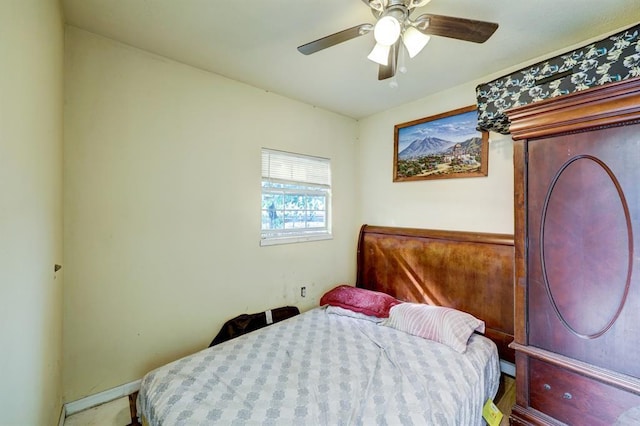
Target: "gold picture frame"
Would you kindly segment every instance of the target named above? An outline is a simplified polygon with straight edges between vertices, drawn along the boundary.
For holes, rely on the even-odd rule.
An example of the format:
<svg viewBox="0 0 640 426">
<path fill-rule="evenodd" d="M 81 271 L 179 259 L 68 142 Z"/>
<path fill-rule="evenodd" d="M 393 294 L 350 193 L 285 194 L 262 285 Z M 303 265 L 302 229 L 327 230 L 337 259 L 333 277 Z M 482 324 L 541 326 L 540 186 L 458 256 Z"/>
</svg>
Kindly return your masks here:
<svg viewBox="0 0 640 426">
<path fill-rule="evenodd" d="M 477 130 L 477 119 L 476 106 L 472 105 L 432 116 L 400 124 L 395 125 L 394 132 L 393 182 L 453 178 L 484 177 L 488 176 L 488 132 Z"/>
</svg>

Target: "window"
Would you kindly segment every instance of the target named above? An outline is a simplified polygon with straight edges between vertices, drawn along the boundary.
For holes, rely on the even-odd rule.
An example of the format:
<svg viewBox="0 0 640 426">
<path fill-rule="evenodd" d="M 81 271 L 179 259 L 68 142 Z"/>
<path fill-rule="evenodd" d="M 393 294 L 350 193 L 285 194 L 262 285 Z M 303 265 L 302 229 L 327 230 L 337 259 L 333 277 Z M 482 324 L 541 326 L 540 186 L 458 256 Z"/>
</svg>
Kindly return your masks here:
<svg viewBox="0 0 640 426">
<path fill-rule="evenodd" d="M 262 157 L 261 245 L 266 245 L 327 239 L 331 238 L 331 220 L 330 215 L 331 189 L 330 159 L 321 158 L 262 148 Z"/>
</svg>

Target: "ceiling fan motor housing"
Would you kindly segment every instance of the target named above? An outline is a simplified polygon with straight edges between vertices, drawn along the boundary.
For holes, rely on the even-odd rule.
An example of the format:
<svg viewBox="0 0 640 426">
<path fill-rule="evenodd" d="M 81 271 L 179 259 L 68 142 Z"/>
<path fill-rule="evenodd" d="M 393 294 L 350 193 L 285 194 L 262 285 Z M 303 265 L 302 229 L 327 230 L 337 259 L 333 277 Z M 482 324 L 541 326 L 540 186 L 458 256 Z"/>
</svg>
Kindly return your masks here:
<svg viewBox="0 0 640 426">
<path fill-rule="evenodd" d="M 409 10 L 426 5 L 431 0 L 363 0 L 363 2 L 369 6 L 373 11 L 382 12 L 386 9 L 391 6 L 398 5 L 402 5 Z M 377 18 L 379 15 L 374 13 Z"/>
</svg>

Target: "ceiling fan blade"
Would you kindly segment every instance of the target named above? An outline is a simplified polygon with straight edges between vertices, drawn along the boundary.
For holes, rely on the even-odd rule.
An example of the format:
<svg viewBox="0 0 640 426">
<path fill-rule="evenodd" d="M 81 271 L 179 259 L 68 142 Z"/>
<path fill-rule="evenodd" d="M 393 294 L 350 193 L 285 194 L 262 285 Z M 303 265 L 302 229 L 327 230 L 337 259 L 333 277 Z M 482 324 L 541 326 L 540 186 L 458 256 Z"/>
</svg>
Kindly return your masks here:
<svg viewBox="0 0 640 426">
<path fill-rule="evenodd" d="M 388 65 L 380 65 L 378 73 L 378 80 L 383 80 L 394 77 L 396 71 L 397 65 L 397 61 L 399 49 L 399 45 L 400 41 L 397 41 L 394 45 L 390 46 L 389 53 Z"/>
<path fill-rule="evenodd" d="M 496 31 L 499 25 L 495 23 L 440 15 L 424 14 L 415 19 L 416 28 L 425 34 L 451 38 L 478 43 L 484 43 Z"/>
<path fill-rule="evenodd" d="M 330 35 L 297 47 L 298 51 L 306 55 L 312 54 L 327 48 L 363 35 L 369 32 L 373 29 L 373 25 L 369 24 L 362 24 Z"/>
</svg>

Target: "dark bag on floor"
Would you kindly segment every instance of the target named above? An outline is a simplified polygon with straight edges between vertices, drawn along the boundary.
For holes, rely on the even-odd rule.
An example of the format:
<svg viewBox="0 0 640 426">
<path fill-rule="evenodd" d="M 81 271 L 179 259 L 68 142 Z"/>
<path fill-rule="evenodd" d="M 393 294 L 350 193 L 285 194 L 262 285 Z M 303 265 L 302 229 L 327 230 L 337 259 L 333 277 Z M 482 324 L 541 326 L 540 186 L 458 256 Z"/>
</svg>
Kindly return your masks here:
<svg viewBox="0 0 640 426">
<path fill-rule="evenodd" d="M 298 307 L 287 306 L 252 314 L 242 314 L 226 322 L 208 347 L 210 347 L 247 333 L 294 316 L 300 313 Z"/>
</svg>

